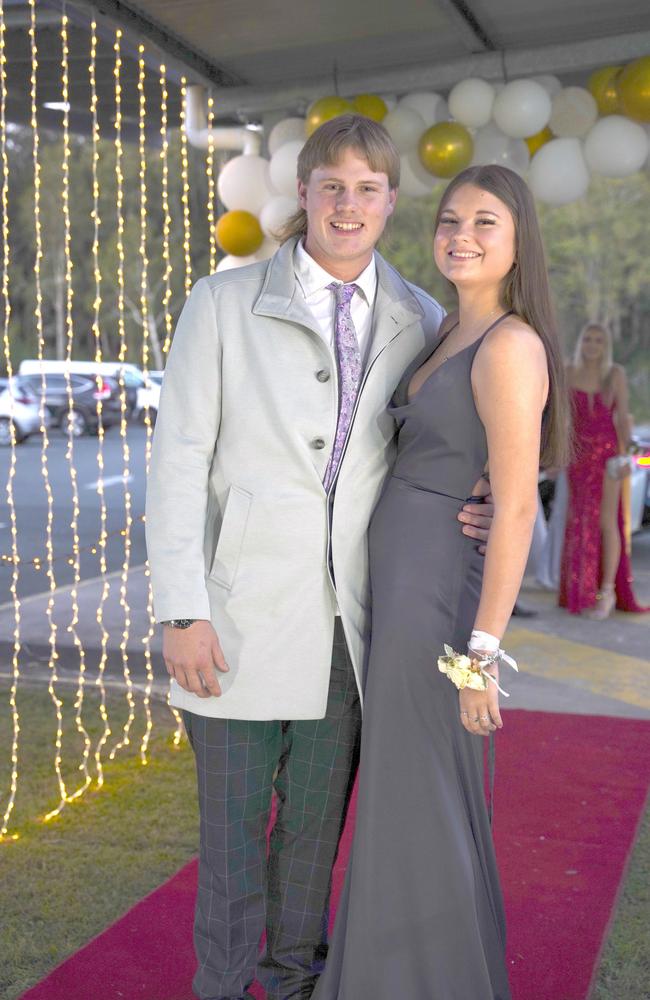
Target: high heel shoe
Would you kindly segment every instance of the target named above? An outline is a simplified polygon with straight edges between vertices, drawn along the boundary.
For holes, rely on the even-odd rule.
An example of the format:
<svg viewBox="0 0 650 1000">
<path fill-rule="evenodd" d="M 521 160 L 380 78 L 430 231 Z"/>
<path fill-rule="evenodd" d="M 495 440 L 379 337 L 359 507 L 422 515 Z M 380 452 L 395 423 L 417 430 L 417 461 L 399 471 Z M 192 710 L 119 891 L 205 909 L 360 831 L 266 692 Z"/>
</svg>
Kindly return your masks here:
<svg viewBox="0 0 650 1000">
<path fill-rule="evenodd" d="M 607 619 L 611 614 L 615 608 L 616 600 L 615 590 L 613 586 L 606 586 L 602 591 L 597 594 L 597 604 L 593 609 L 588 612 L 588 617 L 592 620 L 602 621 Z"/>
</svg>

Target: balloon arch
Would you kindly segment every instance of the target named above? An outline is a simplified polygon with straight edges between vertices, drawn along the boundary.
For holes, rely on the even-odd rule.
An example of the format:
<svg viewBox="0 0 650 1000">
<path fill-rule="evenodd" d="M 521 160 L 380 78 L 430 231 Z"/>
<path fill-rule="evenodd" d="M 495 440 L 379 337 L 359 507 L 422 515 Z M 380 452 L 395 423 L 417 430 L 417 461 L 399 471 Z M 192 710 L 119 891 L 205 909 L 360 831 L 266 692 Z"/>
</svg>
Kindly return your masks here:
<svg viewBox="0 0 650 1000">
<path fill-rule="evenodd" d="M 366 93 L 350 99 L 325 95 L 310 106 L 305 117 L 288 117 L 278 122 L 267 135 L 268 159 L 251 150 L 228 160 L 218 179 L 218 194 L 227 211 L 217 223 L 217 242 L 226 255 L 216 269 L 220 271 L 269 257 L 277 245 L 276 234 L 296 209 L 296 164 L 305 139 L 324 121 L 353 110 L 383 123 L 401 154 L 401 191 L 410 197 L 426 197 L 441 179 L 450 178 L 470 164 L 499 163 L 525 175 L 537 200 L 554 205 L 565 205 L 586 195 L 592 175 L 614 178 L 627 177 L 648 165 L 650 147 L 650 55 L 623 66 L 607 66 L 593 72 L 585 86 L 564 86 L 556 76 L 545 75 L 496 84 L 475 77 L 459 81 L 447 95 L 422 91 L 410 93 L 397 100 Z"/>
</svg>

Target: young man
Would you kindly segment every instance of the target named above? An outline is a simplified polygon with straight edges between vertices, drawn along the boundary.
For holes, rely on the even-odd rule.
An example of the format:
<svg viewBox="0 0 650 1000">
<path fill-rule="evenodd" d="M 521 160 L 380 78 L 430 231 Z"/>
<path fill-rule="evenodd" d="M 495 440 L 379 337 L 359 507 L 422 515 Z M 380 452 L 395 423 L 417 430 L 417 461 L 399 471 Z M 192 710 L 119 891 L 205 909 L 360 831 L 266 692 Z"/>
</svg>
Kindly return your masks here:
<svg viewBox="0 0 650 1000">
<path fill-rule="evenodd" d="M 272 1000 L 310 997 L 326 957 L 328 908 L 332 869 L 358 762 L 362 670 L 368 637 L 366 528 L 393 453 L 394 425 L 386 408 L 400 375 L 416 355 L 433 349 L 444 310 L 426 294 L 408 283 L 373 250 L 396 203 L 400 157 L 382 126 L 354 114 L 325 123 L 306 143 L 297 166 L 300 210 L 288 227 L 285 242 L 270 261 L 200 279 L 182 312 L 169 356 L 156 427 L 147 499 L 146 526 L 156 617 L 165 625 L 163 655 L 172 680 L 172 703 L 181 708 L 196 758 L 201 822 L 199 884 L 195 928 L 198 967 L 193 986 L 200 1000 L 243 1000 L 256 975 Z M 489 509 L 468 508 L 460 516 L 467 534 L 485 540 Z M 267 860 L 266 834 L 273 789 L 279 808 Z M 259 940 L 266 929 L 266 948 L 258 960 Z"/>
</svg>

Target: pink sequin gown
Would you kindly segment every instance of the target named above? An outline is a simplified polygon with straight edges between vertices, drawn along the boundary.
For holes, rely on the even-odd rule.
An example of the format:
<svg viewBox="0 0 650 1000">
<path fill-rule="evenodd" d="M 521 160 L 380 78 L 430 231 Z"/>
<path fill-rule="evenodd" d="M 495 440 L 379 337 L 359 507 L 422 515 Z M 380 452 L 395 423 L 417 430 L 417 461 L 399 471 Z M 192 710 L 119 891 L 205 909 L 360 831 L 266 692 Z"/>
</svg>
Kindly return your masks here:
<svg viewBox="0 0 650 1000">
<path fill-rule="evenodd" d="M 595 605 L 600 584 L 601 556 L 601 538 L 599 518 L 606 461 L 618 453 L 618 442 L 613 417 L 614 404 L 608 405 L 599 393 L 592 394 L 572 388 L 571 397 L 573 416 L 575 455 L 567 470 L 569 497 L 560 580 L 559 605 L 576 614 Z M 631 564 L 625 541 L 622 506 L 619 502 L 618 521 L 621 538 L 621 557 L 615 581 L 617 610 L 639 612 L 649 610 L 638 604 L 633 593 Z"/>
</svg>

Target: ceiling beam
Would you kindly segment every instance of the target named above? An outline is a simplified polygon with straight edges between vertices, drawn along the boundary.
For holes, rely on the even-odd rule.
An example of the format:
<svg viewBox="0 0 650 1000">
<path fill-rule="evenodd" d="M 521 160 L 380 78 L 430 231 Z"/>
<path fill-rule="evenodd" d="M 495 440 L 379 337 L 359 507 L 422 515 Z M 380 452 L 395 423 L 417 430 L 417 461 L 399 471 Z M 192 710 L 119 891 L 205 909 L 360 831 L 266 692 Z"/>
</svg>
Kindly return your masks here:
<svg viewBox="0 0 650 1000">
<path fill-rule="evenodd" d="M 107 18 L 133 36 L 149 40 L 170 57 L 187 68 L 196 80 L 220 88 L 240 86 L 245 82 L 239 77 L 224 70 L 213 62 L 204 54 L 189 45 L 159 22 L 155 21 L 132 5 L 119 0 L 74 0 L 75 5 L 92 9 Z"/>
<path fill-rule="evenodd" d="M 605 65 L 623 63 L 645 55 L 650 51 L 650 31 L 634 33 L 523 50 L 485 52 L 444 63 L 415 64 L 362 74 L 340 73 L 338 80 L 340 94 L 344 96 L 370 92 L 403 94 L 412 90 L 447 90 L 466 77 L 479 77 L 493 81 L 504 80 L 504 70 L 508 79 L 546 73 L 575 76 Z M 332 82 L 330 76 L 280 86 L 224 88 L 214 93 L 216 116 L 235 115 L 248 119 L 273 111 L 304 111 L 312 100 L 331 92 Z"/>
<path fill-rule="evenodd" d="M 436 6 L 443 11 L 453 25 L 469 52 L 494 51 L 498 47 L 494 40 L 489 36 L 484 28 L 465 0 L 434 0 Z"/>
</svg>

